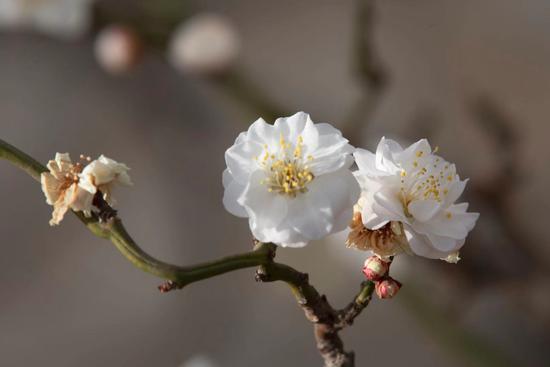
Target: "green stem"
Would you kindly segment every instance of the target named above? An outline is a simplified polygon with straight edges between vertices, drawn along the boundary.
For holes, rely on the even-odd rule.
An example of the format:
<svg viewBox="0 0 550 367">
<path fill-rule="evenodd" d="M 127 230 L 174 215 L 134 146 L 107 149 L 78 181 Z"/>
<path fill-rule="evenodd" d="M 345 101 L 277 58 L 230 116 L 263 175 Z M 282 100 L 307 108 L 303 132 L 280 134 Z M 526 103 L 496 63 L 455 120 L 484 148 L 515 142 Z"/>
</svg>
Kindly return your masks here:
<svg viewBox="0 0 550 367">
<path fill-rule="evenodd" d="M 153 257 L 140 248 L 125 229 L 120 219 L 115 218 L 107 223 L 100 223 L 96 216 L 87 218 L 80 212 L 75 212 L 75 214 L 87 227 L 96 236 L 110 240 L 123 255 L 135 266 L 148 273 L 174 282 L 176 287 L 182 287 L 194 282 L 226 273 L 235 270 L 263 265 L 272 260 L 272 250 L 273 244 L 258 244 L 253 251 L 226 257 L 213 261 L 185 267 L 168 264 Z M 25 153 L 0 139 L 0 158 L 5 159 L 26 172 L 39 182 L 41 173 L 47 171 L 47 168 Z"/>
<path fill-rule="evenodd" d="M 0 139 L 0 157 L 7 160 L 16 166 L 23 170 L 36 180 L 40 182 L 40 174 L 48 170 L 48 169 L 30 156 L 11 145 L 4 141 Z"/>
</svg>

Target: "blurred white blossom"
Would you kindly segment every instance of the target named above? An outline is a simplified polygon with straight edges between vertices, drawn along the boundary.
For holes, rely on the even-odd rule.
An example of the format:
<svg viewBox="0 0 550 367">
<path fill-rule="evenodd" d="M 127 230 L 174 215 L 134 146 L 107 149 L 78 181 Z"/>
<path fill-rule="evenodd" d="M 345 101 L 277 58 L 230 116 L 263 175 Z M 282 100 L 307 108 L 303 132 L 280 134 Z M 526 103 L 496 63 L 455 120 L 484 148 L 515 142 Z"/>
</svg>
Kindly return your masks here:
<svg viewBox="0 0 550 367">
<path fill-rule="evenodd" d="M 205 76 L 222 73 L 226 71 L 232 66 L 238 55 L 240 47 L 240 37 L 230 21 L 221 15 L 211 14 L 206 13 L 197 15 L 183 22 L 177 29 L 172 36 L 169 48 L 169 58 L 174 67 L 183 72 Z"/>
<path fill-rule="evenodd" d="M 98 191 L 102 192 L 104 200 L 111 205 L 115 204 L 115 201 L 112 196 L 113 189 L 116 185 L 131 186 L 132 184 L 131 180 L 128 174 L 129 169 L 125 164 L 117 162 L 102 155 L 98 159 L 93 161 L 85 167 L 79 175 L 80 180 L 79 185 L 81 188 L 94 195 Z"/>
<path fill-rule="evenodd" d="M 430 258 L 439 258 L 453 262 L 458 261 L 458 250 L 463 246 L 467 234 L 474 226 L 479 214 L 467 212 L 468 203 L 454 204 L 464 190 L 467 180 L 462 181 L 456 172 L 455 165 L 448 162 L 433 152 L 427 140 L 423 139 L 404 149 L 396 141 L 382 138 L 375 154 L 359 148 L 354 154 L 359 170 L 355 173 L 362 189 L 362 197 L 360 210 L 362 221 L 367 230 L 385 230 L 399 239 L 406 238 L 406 243 L 414 254 Z M 396 252 L 403 247 L 395 247 Z"/>
<path fill-rule="evenodd" d="M 45 172 L 41 174 L 41 186 L 46 198 L 47 203 L 54 207 L 52 218 L 49 223 L 51 225 L 58 225 L 61 221 L 68 210 L 71 209 L 75 211 L 83 211 L 86 215 L 90 214 L 92 205 L 93 195 L 79 186 L 79 175 L 83 167 L 81 163 L 73 164 L 68 153 L 56 153 L 55 160 L 50 160 L 47 165 L 49 172 Z"/>
<path fill-rule="evenodd" d="M 204 355 L 195 355 L 184 362 L 178 367 L 215 367 L 216 365 L 210 358 Z"/>
<path fill-rule="evenodd" d="M 262 242 L 272 242 L 283 246 L 298 247 L 306 245 L 308 241 L 319 239 L 329 234 L 344 230 L 351 219 L 353 205 L 359 197 L 360 189 L 353 175 L 349 169 L 353 162 L 353 148 L 337 129 L 326 123 L 314 124 L 307 113 L 300 112 L 290 117 L 277 119 L 273 125 L 267 124 L 263 119 L 259 119 L 251 125 L 247 132 L 240 133 L 234 145 L 225 152 L 227 167 L 223 174 L 223 184 L 225 189 L 223 201 L 227 210 L 237 216 L 249 218 L 250 229 L 255 237 Z"/>
<path fill-rule="evenodd" d="M 90 11 L 92 0 L 0 0 L 0 28 L 9 29 L 33 29 L 56 37 L 69 39 L 81 36 L 89 29 L 91 15 Z"/>
<path fill-rule="evenodd" d="M 133 29 L 120 25 L 112 25 L 102 30 L 96 38 L 94 50 L 96 58 L 105 71 L 115 74 L 120 74 L 131 70 L 140 60 L 142 53 L 142 47 L 141 40 Z"/>
</svg>

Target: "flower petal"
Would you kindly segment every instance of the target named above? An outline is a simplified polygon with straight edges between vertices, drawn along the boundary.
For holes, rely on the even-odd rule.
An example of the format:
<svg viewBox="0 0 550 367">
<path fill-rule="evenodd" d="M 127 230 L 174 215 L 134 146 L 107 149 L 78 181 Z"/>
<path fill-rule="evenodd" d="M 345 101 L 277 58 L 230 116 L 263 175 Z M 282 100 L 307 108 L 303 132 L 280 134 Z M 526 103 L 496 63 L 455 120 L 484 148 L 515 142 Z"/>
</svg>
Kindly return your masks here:
<svg viewBox="0 0 550 367">
<path fill-rule="evenodd" d="M 248 182 L 249 177 L 253 172 L 259 168 L 254 158 L 259 156 L 262 152 L 262 145 L 256 142 L 253 142 L 246 140 L 229 148 L 225 153 L 225 161 L 235 180 L 244 184 Z"/>
<path fill-rule="evenodd" d="M 399 166 L 395 164 L 394 158 L 394 154 L 399 154 L 402 150 L 402 148 L 396 141 L 382 137 L 382 138 L 378 145 L 376 153 L 376 165 L 377 169 L 388 172 L 389 173 L 394 174 L 400 171 Z"/>
<path fill-rule="evenodd" d="M 418 220 L 422 222 L 425 222 L 431 219 L 441 208 L 441 204 L 435 200 L 431 199 L 426 199 L 424 200 L 415 200 L 408 204 L 408 209 L 409 213 L 413 216 L 415 220 Z"/>
<path fill-rule="evenodd" d="M 304 193 L 289 201 L 289 215 L 288 220 L 296 231 L 300 233 L 305 237 L 312 240 L 321 238 L 331 233 L 343 230 L 352 219 L 353 209 L 353 204 L 358 200 L 359 194 L 359 187 L 352 174 L 347 170 L 342 170 L 334 173 L 320 176 L 314 179 L 308 187 L 308 192 Z M 343 221 L 340 216 L 348 216 L 346 223 L 342 226 Z M 339 223 L 336 219 L 340 219 Z"/>
<path fill-rule="evenodd" d="M 293 142 L 297 140 L 298 136 L 301 134 L 305 127 L 308 120 L 311 121 L 308 114 L 302 112 L 298 112 L 291 116 L 279 118 L 274 122 L 274 126 L 275 130 L 280 132 L 283 136 L 286 139 Z"/>
<path fill-rule="evenodd" d="M 430 241 L 435 248 L 440 251 L 445 252 L 453 252 L 457 250 L 461 240 L 457 240 L 452 238 L 430 234 L 426 235 Z"/>
<path fill-rule="evenodd" d="M 367 150 L 363 149 L 357 148 L 353 155 L 360 171 L 364 174 L 368 176 L 388 175 L 388 172 L 380 171 L 376 166 L 376 155 Z"/>
<path fill-rule="evenodd" d="M 411 249 L 416 255 L 426 257 L 426 258 L 437 259 L 443 258 L 447 256 L 447 253 L 436 249 L 432 246 L 432 244 L 426 236 L 417 233 L 413 230 L 407 225 L 404 225 L 404 232 L 408 242 Z"/>
<path fill-rule="evenodd" d="M 254 227 L 261 230 L 263 227 L 272 228 L 277 227 L 283 221 L 287 214 L 288 207 L 286 198 L 282 195 L 273 192 L 269 192 L 267 187 L 260 183 L 265 176 L 262 171 L 256 171 L 250 178 L 250 180 L 237 201 L 240 205 L 244 206 L 251 220 L 253 220 Z M 253 233 L 255 229 L 252 227 Z"/>
<path fill-rule="evenodd" d="M 233 178 L 228 168 L 223 173 L 223 185 L 225 189 L 224 191 L 223 200 L 224 207 L 232 214 L 239 217 L 249 217 L 244 207 L 237 202 L 237 200 L 243 193 L 246 186 L 233 179 Z"/>
<path fill-rule="evenodd" d="M 257 143 L 271 145 L 279 139 L 273 125 L 267 124 L 261 117 L 249 127 L 246 139 Z"/>
</svg>

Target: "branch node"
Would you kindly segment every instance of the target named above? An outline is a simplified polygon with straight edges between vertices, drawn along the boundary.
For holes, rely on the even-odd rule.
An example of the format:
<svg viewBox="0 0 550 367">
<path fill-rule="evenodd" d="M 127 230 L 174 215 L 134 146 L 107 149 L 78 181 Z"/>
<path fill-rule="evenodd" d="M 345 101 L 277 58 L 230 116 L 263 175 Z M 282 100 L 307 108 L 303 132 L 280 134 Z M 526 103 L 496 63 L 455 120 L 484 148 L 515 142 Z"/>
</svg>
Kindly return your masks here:
<svg viewBox="0 0 550 367">
<path fill-rule="evenodd" d="M 166 293 L 176 289 L 180 288 L 176 283 L 170 280 L 167 281 L 161 284 L 157 287 L 161 294 L 162 293 Z"/>
</svg>

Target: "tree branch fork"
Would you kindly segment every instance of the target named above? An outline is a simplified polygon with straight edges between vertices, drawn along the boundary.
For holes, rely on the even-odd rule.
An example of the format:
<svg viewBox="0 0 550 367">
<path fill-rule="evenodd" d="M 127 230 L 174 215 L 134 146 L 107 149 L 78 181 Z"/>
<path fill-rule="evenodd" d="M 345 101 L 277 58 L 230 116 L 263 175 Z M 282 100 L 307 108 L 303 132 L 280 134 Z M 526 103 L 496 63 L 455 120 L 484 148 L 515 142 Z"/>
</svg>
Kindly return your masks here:
<svg viewBox="0 0 550 367">
<path fill-rule="evenodd" d="M 309 282 L 309 276 L 287 265 L 275 262 L 276 244 L 255 242 L 252 251 L 225 257 L 212 261 L 189 266 L 178 266 L 157 259 L 144 251 L 127 232 L 115 210 L 108 205 L 100 194 L 94 197 L 94 205 L 98 210 L 89 218 L 78 212 L 73 212 L 92 233 L 99 237 L 110 240 L 121 253 L 137 268 L 165 280 L 159 287 L 160 292 L 167 292 L 176 289 L 180 289 L 192 283 L 240 269 L 258 266 L 255 279 L 260 282 L 282 281 L 288 285 L 306 317 L 314 326 L 314 334 L 318 349 L 327 367 L 354 367 L 354 353 L 345 351 L 339 332 L 346 327 L 352 325 L 355 319 L 370 302 L 374 289 L 374 283 L 367 281 L 363 282 L 358 293 L 345 308 L 338 310 L 332 307 L 325 296 L 320 294 Z M 0 139 L 0 156 L 27 173 L 39 182 L 41 172 L 46 172 L 47 168 L 25 153 Z"/>
</svg>

